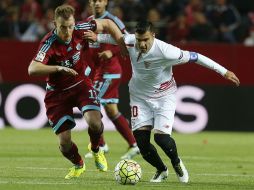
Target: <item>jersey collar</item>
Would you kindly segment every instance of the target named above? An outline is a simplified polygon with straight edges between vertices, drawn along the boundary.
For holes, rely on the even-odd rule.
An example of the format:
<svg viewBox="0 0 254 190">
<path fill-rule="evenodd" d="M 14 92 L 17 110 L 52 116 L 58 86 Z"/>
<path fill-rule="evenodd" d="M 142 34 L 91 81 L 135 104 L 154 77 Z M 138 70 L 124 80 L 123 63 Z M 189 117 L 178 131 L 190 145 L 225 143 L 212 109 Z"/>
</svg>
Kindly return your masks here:
<svg viewBox="0 0 254 190">
<path fill-rule="evenodd" d="M 106 11 L 102 14 L 103 15 L 95 19 L 102 19 L 106 17 L 108 15 L 108 11 Z"/>
<path fill-rule="evenodd" d="M 67 42 L 62 40 L 57 34 L 56 29 L 52 32 L 56 35 L 56 39 L 62 44 L 69 45 L 72 39 L 72 38 Z"/>
</svg>

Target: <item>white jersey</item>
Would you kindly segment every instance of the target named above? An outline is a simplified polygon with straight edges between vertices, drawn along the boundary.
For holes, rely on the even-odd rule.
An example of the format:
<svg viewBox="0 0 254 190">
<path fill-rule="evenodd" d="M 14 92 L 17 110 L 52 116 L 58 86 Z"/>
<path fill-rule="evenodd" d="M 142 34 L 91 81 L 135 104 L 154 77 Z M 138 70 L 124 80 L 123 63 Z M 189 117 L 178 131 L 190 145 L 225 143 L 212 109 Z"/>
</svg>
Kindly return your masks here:
<svg viewBox="0 0 254 190">
<path fill-rule="evenodd" d="M 140 54 L 135 45 L 136 42 L 135 35 L 126 35 L 125 39 L 130 55 L 133 71 L 132 77 L 129 84 L 130 93 L 135 96 L 146 96 L 150 98 L 157 98 L 162 96 L 168 93 L 172 93 L 176 91 L 176 84 L 173 75 L 172 70 L 172 66 L 183 63 L 188 62 L 189 58 L 185 56 L 181 56 L 181 50 L 171 45 L 161 41 L 155 38 L 151 49 L 146 53 Z"/>
<path fill-rule="evenodd" d="M 155 38 L 152 46 L 147 53 L 140 53 L 136 46 L 136 39 L 134 34 L 127 34 L 123 36 L 128 49 L 132 66 L 132 77 L 129 83 L 129 90 L 131 95 L 146 98 L 158 98 L 170 93 L 174 93 L 176 90 L 176 85 L 175 81 L 173 77 L 172 66 L 193 61 L 204 66 L 214 70 L 218 72 L 223 75 L 226 73 L 226 69 L 210 59 L 200 54 L 194 53 L 195 52 L 184 51 L 172 45 L 159 40 Z M 104 35 L 98 34 L 98 41 L 104 43 L 113 43 L 113 39 L 108 35 Z"/>
</svg>

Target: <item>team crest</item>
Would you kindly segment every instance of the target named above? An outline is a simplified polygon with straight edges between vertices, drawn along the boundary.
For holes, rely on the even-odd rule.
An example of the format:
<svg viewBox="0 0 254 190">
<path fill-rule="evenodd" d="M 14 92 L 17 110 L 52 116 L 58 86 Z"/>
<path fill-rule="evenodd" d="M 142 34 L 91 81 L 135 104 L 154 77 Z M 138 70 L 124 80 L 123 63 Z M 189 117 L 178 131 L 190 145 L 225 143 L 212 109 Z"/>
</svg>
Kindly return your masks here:
<svg viewBox="0 0 254 190">
<path fill-rule="evenodd" d="M 151 63 L 145 61 L 144 64 L 146 69 L 150 67 Z"/>
<path fill-rule="evenodd" d="M 36 61 L 43 62 L 44 59 L 46 54 L 45 52 L 39 51 L 37 54 L 36 58 L 35 59 Z"/>
<path fill-rule="evenodd" d="M 79 42 L 76 47 L 77 50 L 81 50 L 82 46 Z"/>
</svg>

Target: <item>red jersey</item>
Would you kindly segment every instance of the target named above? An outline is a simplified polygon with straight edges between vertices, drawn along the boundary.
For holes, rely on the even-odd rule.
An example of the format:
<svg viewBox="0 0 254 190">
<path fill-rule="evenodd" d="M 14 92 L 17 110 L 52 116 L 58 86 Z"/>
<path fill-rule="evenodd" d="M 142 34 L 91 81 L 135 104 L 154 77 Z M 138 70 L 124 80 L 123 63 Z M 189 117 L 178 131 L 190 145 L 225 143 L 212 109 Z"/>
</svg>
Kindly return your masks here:
<svg viewBox="0 0 254 190">
<path fill-rule="evenodd" d="M 55 30 L 50 32 L 41 40 L 38 51 L 33 60 L 40 62 L 46 65 L 56 65 L 63 66 L 74 69 L 79 74 L 76 76 L 65 75 L 61 73 L 57 73 L 51 74 L 47 77 L 47 82 L 49 86 L 55 89 L 64 89 L 70 87 L 75 84 L 83 80 L 90 80 L 84 74 L 84 63 L 81 63 L 82 49 L 88 49 L 88 42 L 84 41 L 82 37 L 84 31 L 91 30 L 96 31 L 96 23 L 94 22 L 86 23 L 88 22 L 82 22 L 77 24 L 76 24 L 73 32 L 71 41 L 68 43 L 63 42 L 56 34 Z"/>
<path fill-rule="evenodd" d="M 119 46 L 110 44 L 101 44 L 97 42 L 93 43 L 89 43 L 89 50 L 86 50 L 85 55 L 87 57 L 89 57 L 89 59 L 84 59 L 87 65 L 88 63 L 92 69 L 92 70 L 96 70 L 96 75 L 102 75 L 105 73 L 121 74 L 121 65 L 119 64 L 119 60 L 118 58 L 120 50 Z M 123 33 L 127 33 L 125 26 L 119 18 L 106 11 L 102 16 L 97 19 L 109 19 L 113 21 L 119 28 Z M 111 59 L 104 61 L 100 60 L 97 54 L 106 50 L 110 50 L 113 52 L 113 56 Z M 87 22 L 91 21 L 95 19 L 94 14 L 86 19 Z M 95 74 L 94 72 L 93 75 Z"/>
</svg>

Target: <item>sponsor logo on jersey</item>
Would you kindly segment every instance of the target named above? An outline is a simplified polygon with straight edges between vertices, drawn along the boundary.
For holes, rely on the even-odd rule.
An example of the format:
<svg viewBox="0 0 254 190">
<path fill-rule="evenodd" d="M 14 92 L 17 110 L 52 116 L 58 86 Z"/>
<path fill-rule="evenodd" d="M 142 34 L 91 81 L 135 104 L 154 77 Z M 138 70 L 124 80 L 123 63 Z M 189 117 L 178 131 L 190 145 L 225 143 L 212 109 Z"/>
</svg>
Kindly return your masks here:
<svg viewBox="0 0 254 190">
<path fill-rule="evenodd" d="M 151 63 L 145 61 L 144 64 L 146 69 L 150 67 Z"/>
<path fill-rule="evenodd" d="M 43 62 L 44 59 L 46 54 L 45 52 L 39 51 L 37 54 L 36 58 L 35 59 L 36 61 Z"/>
</svg>

